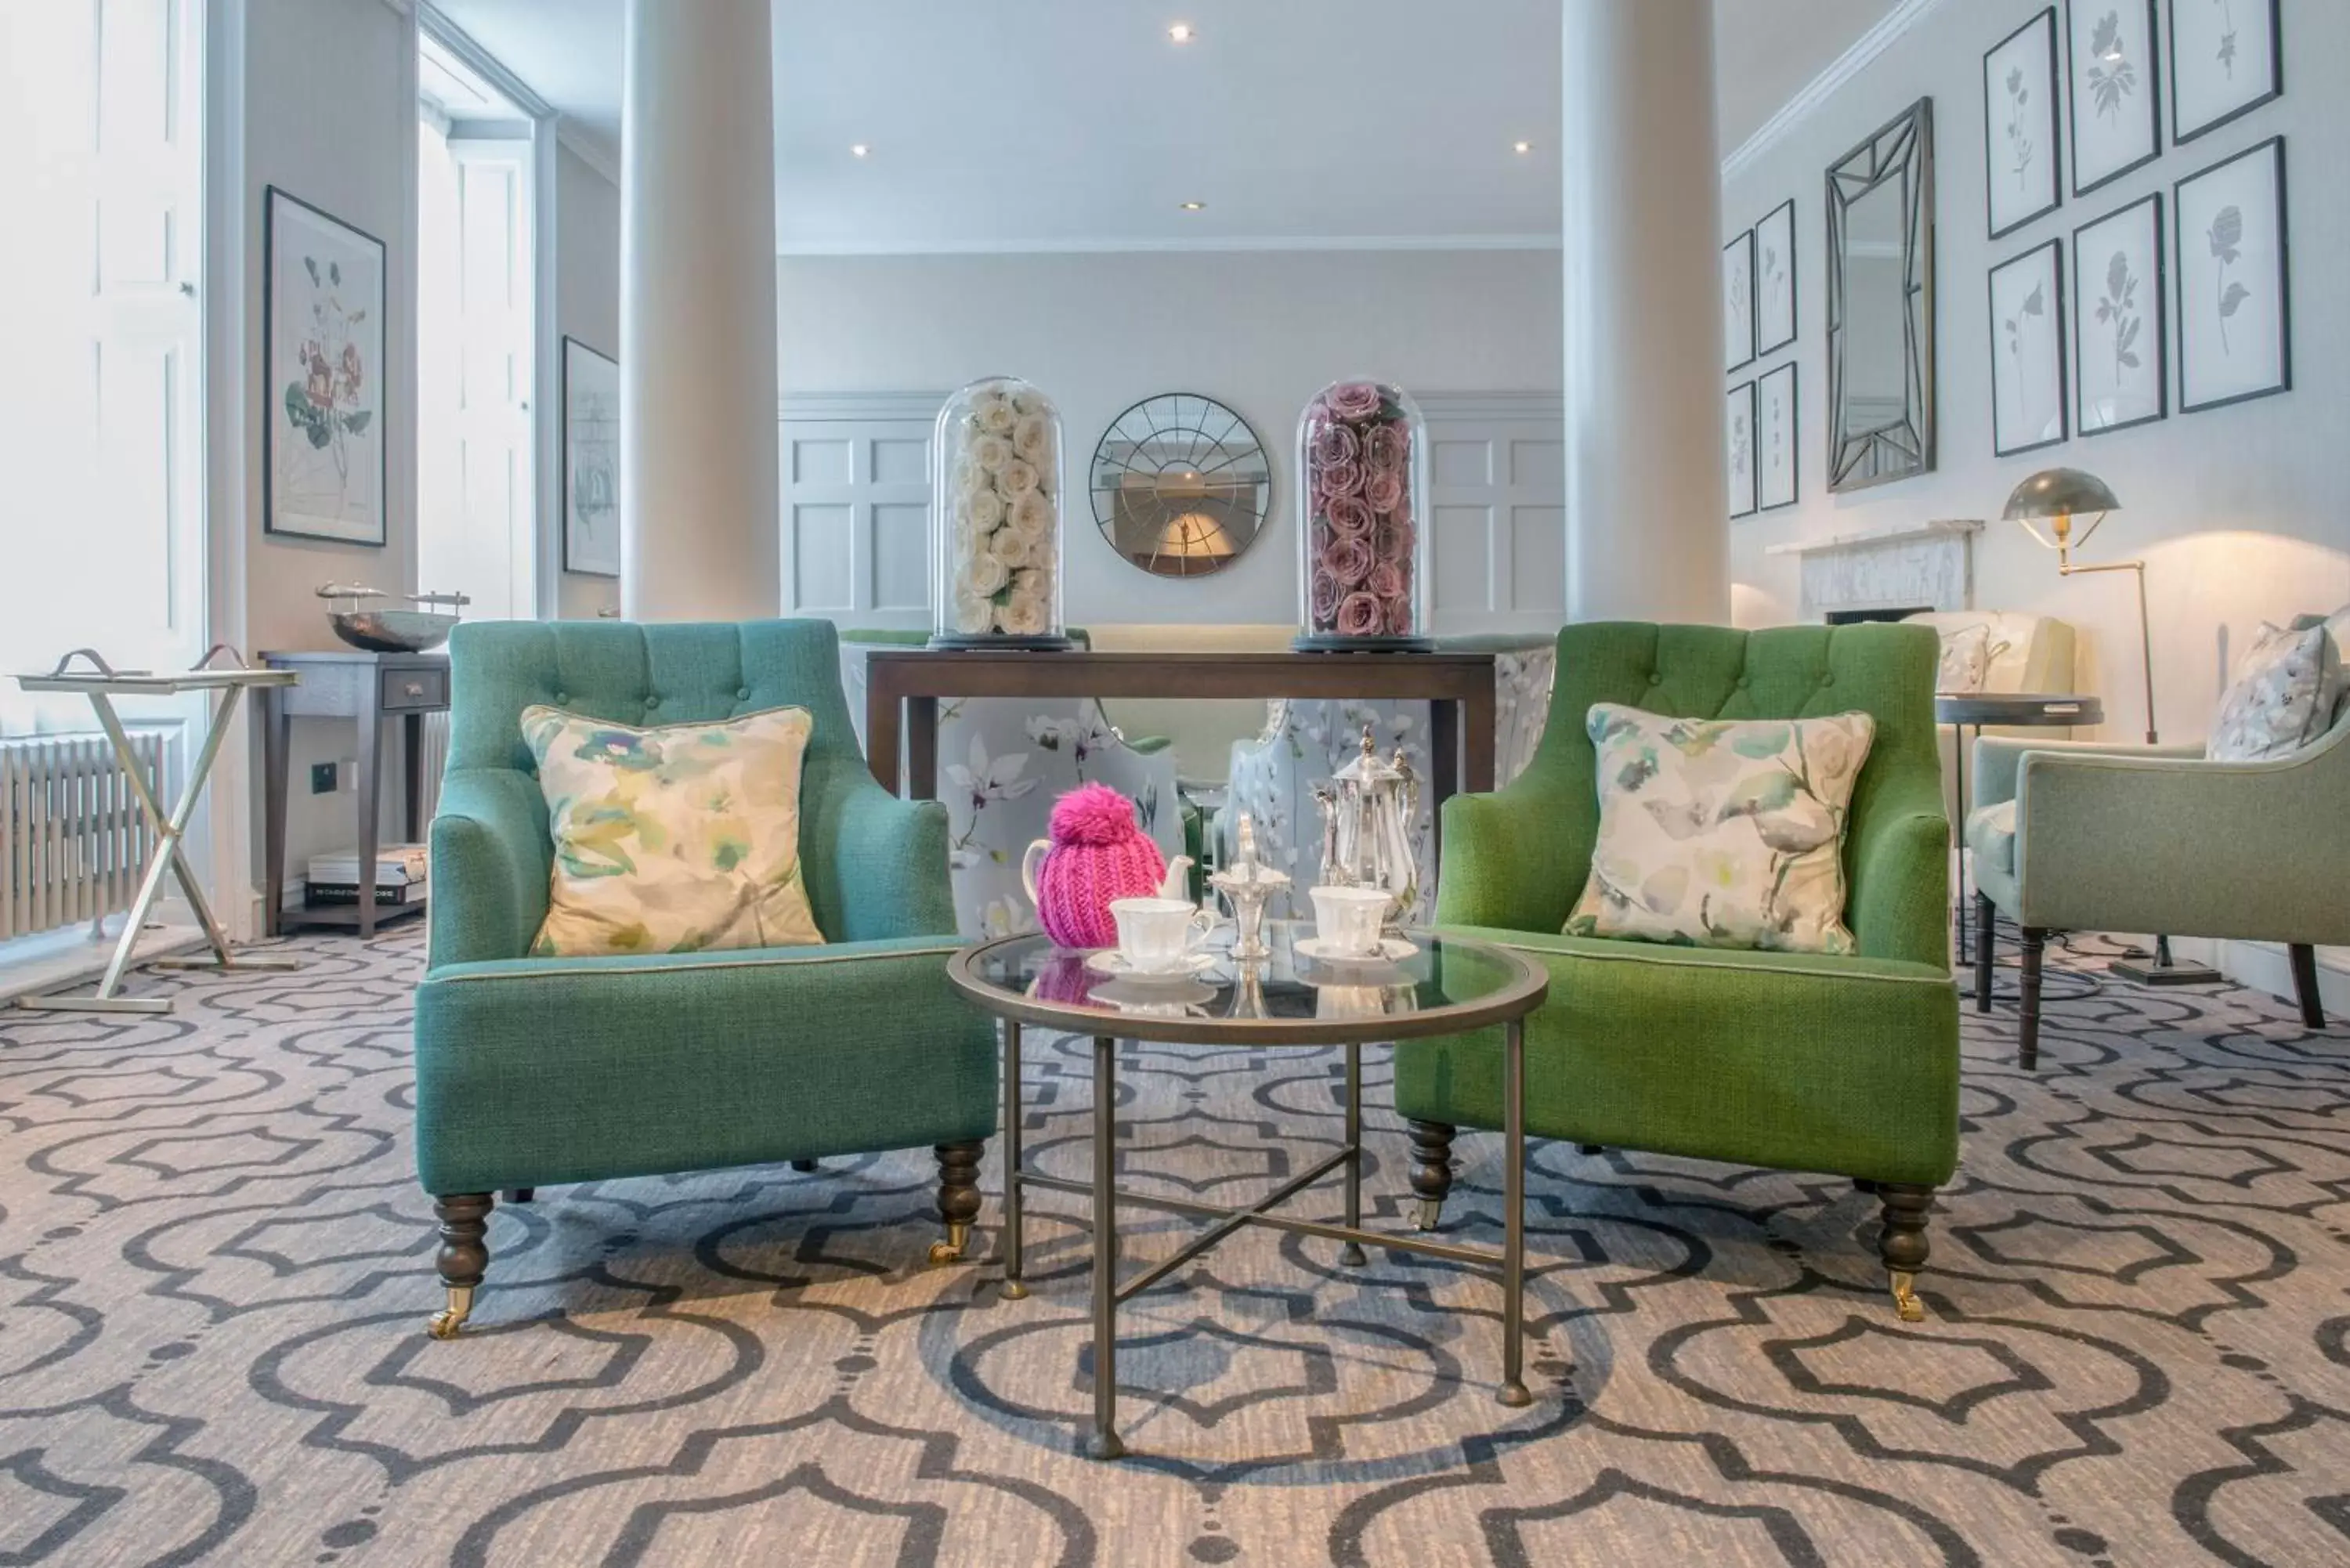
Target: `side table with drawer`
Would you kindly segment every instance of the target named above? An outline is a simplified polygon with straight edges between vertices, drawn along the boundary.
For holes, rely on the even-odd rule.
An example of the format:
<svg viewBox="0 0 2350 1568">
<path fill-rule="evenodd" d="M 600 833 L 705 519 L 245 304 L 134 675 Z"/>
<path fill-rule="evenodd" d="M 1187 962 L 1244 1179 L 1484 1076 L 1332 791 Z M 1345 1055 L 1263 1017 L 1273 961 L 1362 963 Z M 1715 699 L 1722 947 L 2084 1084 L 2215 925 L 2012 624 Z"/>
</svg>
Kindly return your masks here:
<svg viewBox="0 0 2350 1568">
<path fill-rule="evenodd" d="M 422 719 L 449 708 L 450 664 L 446 654 L 338 651 L 263 653 L 265 666 L 300 672 L 300 684 L 263 693 L 265 830 L 265 921 L 272 936 L 290 920 L 283 907 L 286 876 L 286 828 L 290 790 L 291 724 L 295 718 L 349 719 L 357 722 L 357 839 L 360 883 L 357 905 L 295 909 L 290 923 L 356 929 L 362 937 L 372 935 L 380 919 L 400 918 L 425 907 L 421 902 L 380 911 L 375 902 L 384 719 L 402 720 L 405 765 L 403 808 L 404 836 L 411 843 L 422 839 Z"/>
</svg>

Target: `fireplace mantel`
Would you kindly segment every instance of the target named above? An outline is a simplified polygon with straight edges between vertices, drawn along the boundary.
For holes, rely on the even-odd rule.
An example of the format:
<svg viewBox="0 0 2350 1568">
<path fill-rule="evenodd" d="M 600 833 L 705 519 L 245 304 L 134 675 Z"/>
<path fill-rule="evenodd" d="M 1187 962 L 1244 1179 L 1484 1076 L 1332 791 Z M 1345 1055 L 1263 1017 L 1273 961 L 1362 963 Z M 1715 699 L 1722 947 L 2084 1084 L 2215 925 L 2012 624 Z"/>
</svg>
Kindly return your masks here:
<svg viewBox="0 0 2350 1568">
<path fill-rule="evenodd" d="M 1934 520 L 1766 547 L 1766 556 L 1796 556 L 1801 561 L 1801 615 L 1815 622 L 1833 611 L 1929 607 L 1939 610 L 1971 609 L 1973 596 L 1972 544 L 1985 525 L 1981 520 Z"/>
</svg>

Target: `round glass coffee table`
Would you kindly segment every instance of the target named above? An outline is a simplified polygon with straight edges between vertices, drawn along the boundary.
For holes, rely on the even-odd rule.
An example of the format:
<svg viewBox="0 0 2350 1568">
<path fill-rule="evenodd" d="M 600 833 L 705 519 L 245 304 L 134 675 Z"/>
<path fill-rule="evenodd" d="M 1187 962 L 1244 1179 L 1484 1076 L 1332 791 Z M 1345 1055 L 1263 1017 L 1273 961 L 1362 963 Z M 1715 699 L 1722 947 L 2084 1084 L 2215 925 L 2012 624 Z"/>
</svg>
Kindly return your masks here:
<svg viewBox="0 0 2350 1568">
<path fill-rule="evenodd" d="M 1126 1452 L 1117 1429 L 1116 1307 L 1246 1227 L 1257 1226 L 1341 1243 L 1340 1262 L 1363 1264 L 1369 1245 L 1498 1270 L 1504 1297 L 1501 1404 L 1522 1407 L 1532 1400 L 1521 1376 L 1523 1278 L 1523 1020 L 1546 996 L 1547 975 L 1520 956 L 1488 944 L 1413 930 L 1403 936 L 1411 951 L 1369 961 L 1326 962 L 1298 950 L 1312 928 L 1289 922 L 1267 922 L 1271 959 L 1243 966 L 1220 950 L 1201 972 L 1170 980 L 1110 976 L 1041 935 L 1014 936 L 961 951 L 949 963 L 950 982 L 975 1005 L 1003 1021 L 1004 1295 L 1022 1299 L 1023 1191 L 1030 1187 L 1088 1196 L 1093 1236 L 1094 1458 L 1115 1459 Z M 1123 1189 L 1115 1184 L 1117 1046 L 1121 1039 L 1214 1048 L 1345 1046 L 1345 1147 L 1243 1209 Z M 1504 1113 L 1504 1239 L 1500 1251 L 1361 1229 L 1361 1046 L 1407 1038 L 1453 1034 L 1501 1025 Z M 1093 1038 L 1094 1118 L 1092 1180 L 1086 1183 L 1022 1168 L 1022 1030 L 1031 1028 Z M 1126 1204 L 1211 1221 L 1203 1233 L 1121 1286 L 1117 1280 L 1117 1209 Z M 1336 1170 L 1344 1172 L 1344 1221 L 1334 1225 L 1271 1211 Z"/>
</svg>

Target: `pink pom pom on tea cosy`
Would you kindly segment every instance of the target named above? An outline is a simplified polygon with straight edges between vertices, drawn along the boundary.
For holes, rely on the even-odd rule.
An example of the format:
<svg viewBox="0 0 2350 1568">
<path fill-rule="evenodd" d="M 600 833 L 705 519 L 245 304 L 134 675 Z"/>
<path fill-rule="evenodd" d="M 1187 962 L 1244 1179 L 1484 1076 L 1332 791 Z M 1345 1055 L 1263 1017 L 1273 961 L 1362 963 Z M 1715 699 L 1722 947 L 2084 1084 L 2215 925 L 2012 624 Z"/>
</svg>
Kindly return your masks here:
<svg viewBox="0 0 2350 1568">
<path fill-rule="evenodd" d="M 1165 875 L 1165 861 L 1157 845 L 1139 826 L 1131 803 L 1116 790 L 1100 784 L 1087 784 L 1063 796 L 1053 808 L 1048 832 L 1052 847 L 1037 877 L 1038 915 L 1044 932 L 1061 947 L 1076 949 L 1114 947 L 1118 937 L 1107 905 L 1116 898 L 1155 896 Z"/>
</svg>

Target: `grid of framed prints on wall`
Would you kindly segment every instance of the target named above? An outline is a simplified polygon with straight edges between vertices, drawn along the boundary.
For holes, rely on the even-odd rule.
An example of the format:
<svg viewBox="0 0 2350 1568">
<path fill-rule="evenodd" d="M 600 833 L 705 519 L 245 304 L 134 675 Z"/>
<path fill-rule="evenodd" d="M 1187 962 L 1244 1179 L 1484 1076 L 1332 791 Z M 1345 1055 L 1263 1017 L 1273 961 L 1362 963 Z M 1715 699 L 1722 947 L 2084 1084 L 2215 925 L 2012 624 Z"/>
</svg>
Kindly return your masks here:
<svg viewBox="0 0 2350 1568">
<path fill-rule="evenodd" d="M 2074 368 L 2076 426 L 2085 437 L 2159 421 L 2168 414 L 2168 311 L 2163 200 L 2158 192 L 2076 229 L 2074 240 L 2073 318 L 2075 350 Z"/>
<path fill-rule="evenodd" d="M 1751 363 L 1755 357 L 1756 327 L 1754 310 L 1754 231 L 1748 228 L 1724 247 L 1722 258 L 1722 303 L 1726 370 L 1735 371 Z"/>
<path fill-rule="evenodd" d="M 1753 514 L 1757 509 L 1757 472 L 1755 452 L 1755 383 L 1749 379 L 1731 389 L 1726 396 L 1725 427 L 1728 487 L 1727 498 L 1729 516 L 1734 520 Z"/>
<path fill-rule="evenodd" d="M 2152 161 L 2160 151 L 2155 0 L 2066 0 L 2073 189 L 2076 196 L 2088 194 Z"/>
<path fill-rule="evenodd" d="M 2182 145 L 2234 120 L 2282 95 L 2282 50 L 2278 0 L 2174 0 L 2169 8 L 2169 50 L 2173 144 Z"/>
<path fill-rule="evenodd" d="M 2174 200 L 2179 332 L 2180 406 L 2184 412 L 2196 412 L 2288 390 L 2292 382 L 2289 277 L 2283 138 L 2276 137 L 2178 181 Z"/>
<path fill-rule="evenodd" d="M 1987 217 L 1990 237 L 1997 239 L 2058 208 L 2062 201 L 2058 158 L 2059 131 L 2056 11 L 2053 4 L 1987 52 L 1983 61 Z"/>
<path fill-rule="evenodd" d="M 1800 460 L 1798 438 L 1798 383 L 1796 364 L 1791 361 L 1757 379 L 1754 384 L 1754 452 L 1756 510 L 1770 511 L 1794 504 L 1799 498 Z"/>
<path fill-rule="evenodd" d="M 2063 241 L 2054 238 L 1991 270 L 1989 279 L 1994 451 L 2002 458 L 2063 442 L 2069 436 L 2064 335 Z"/>
</svg>

